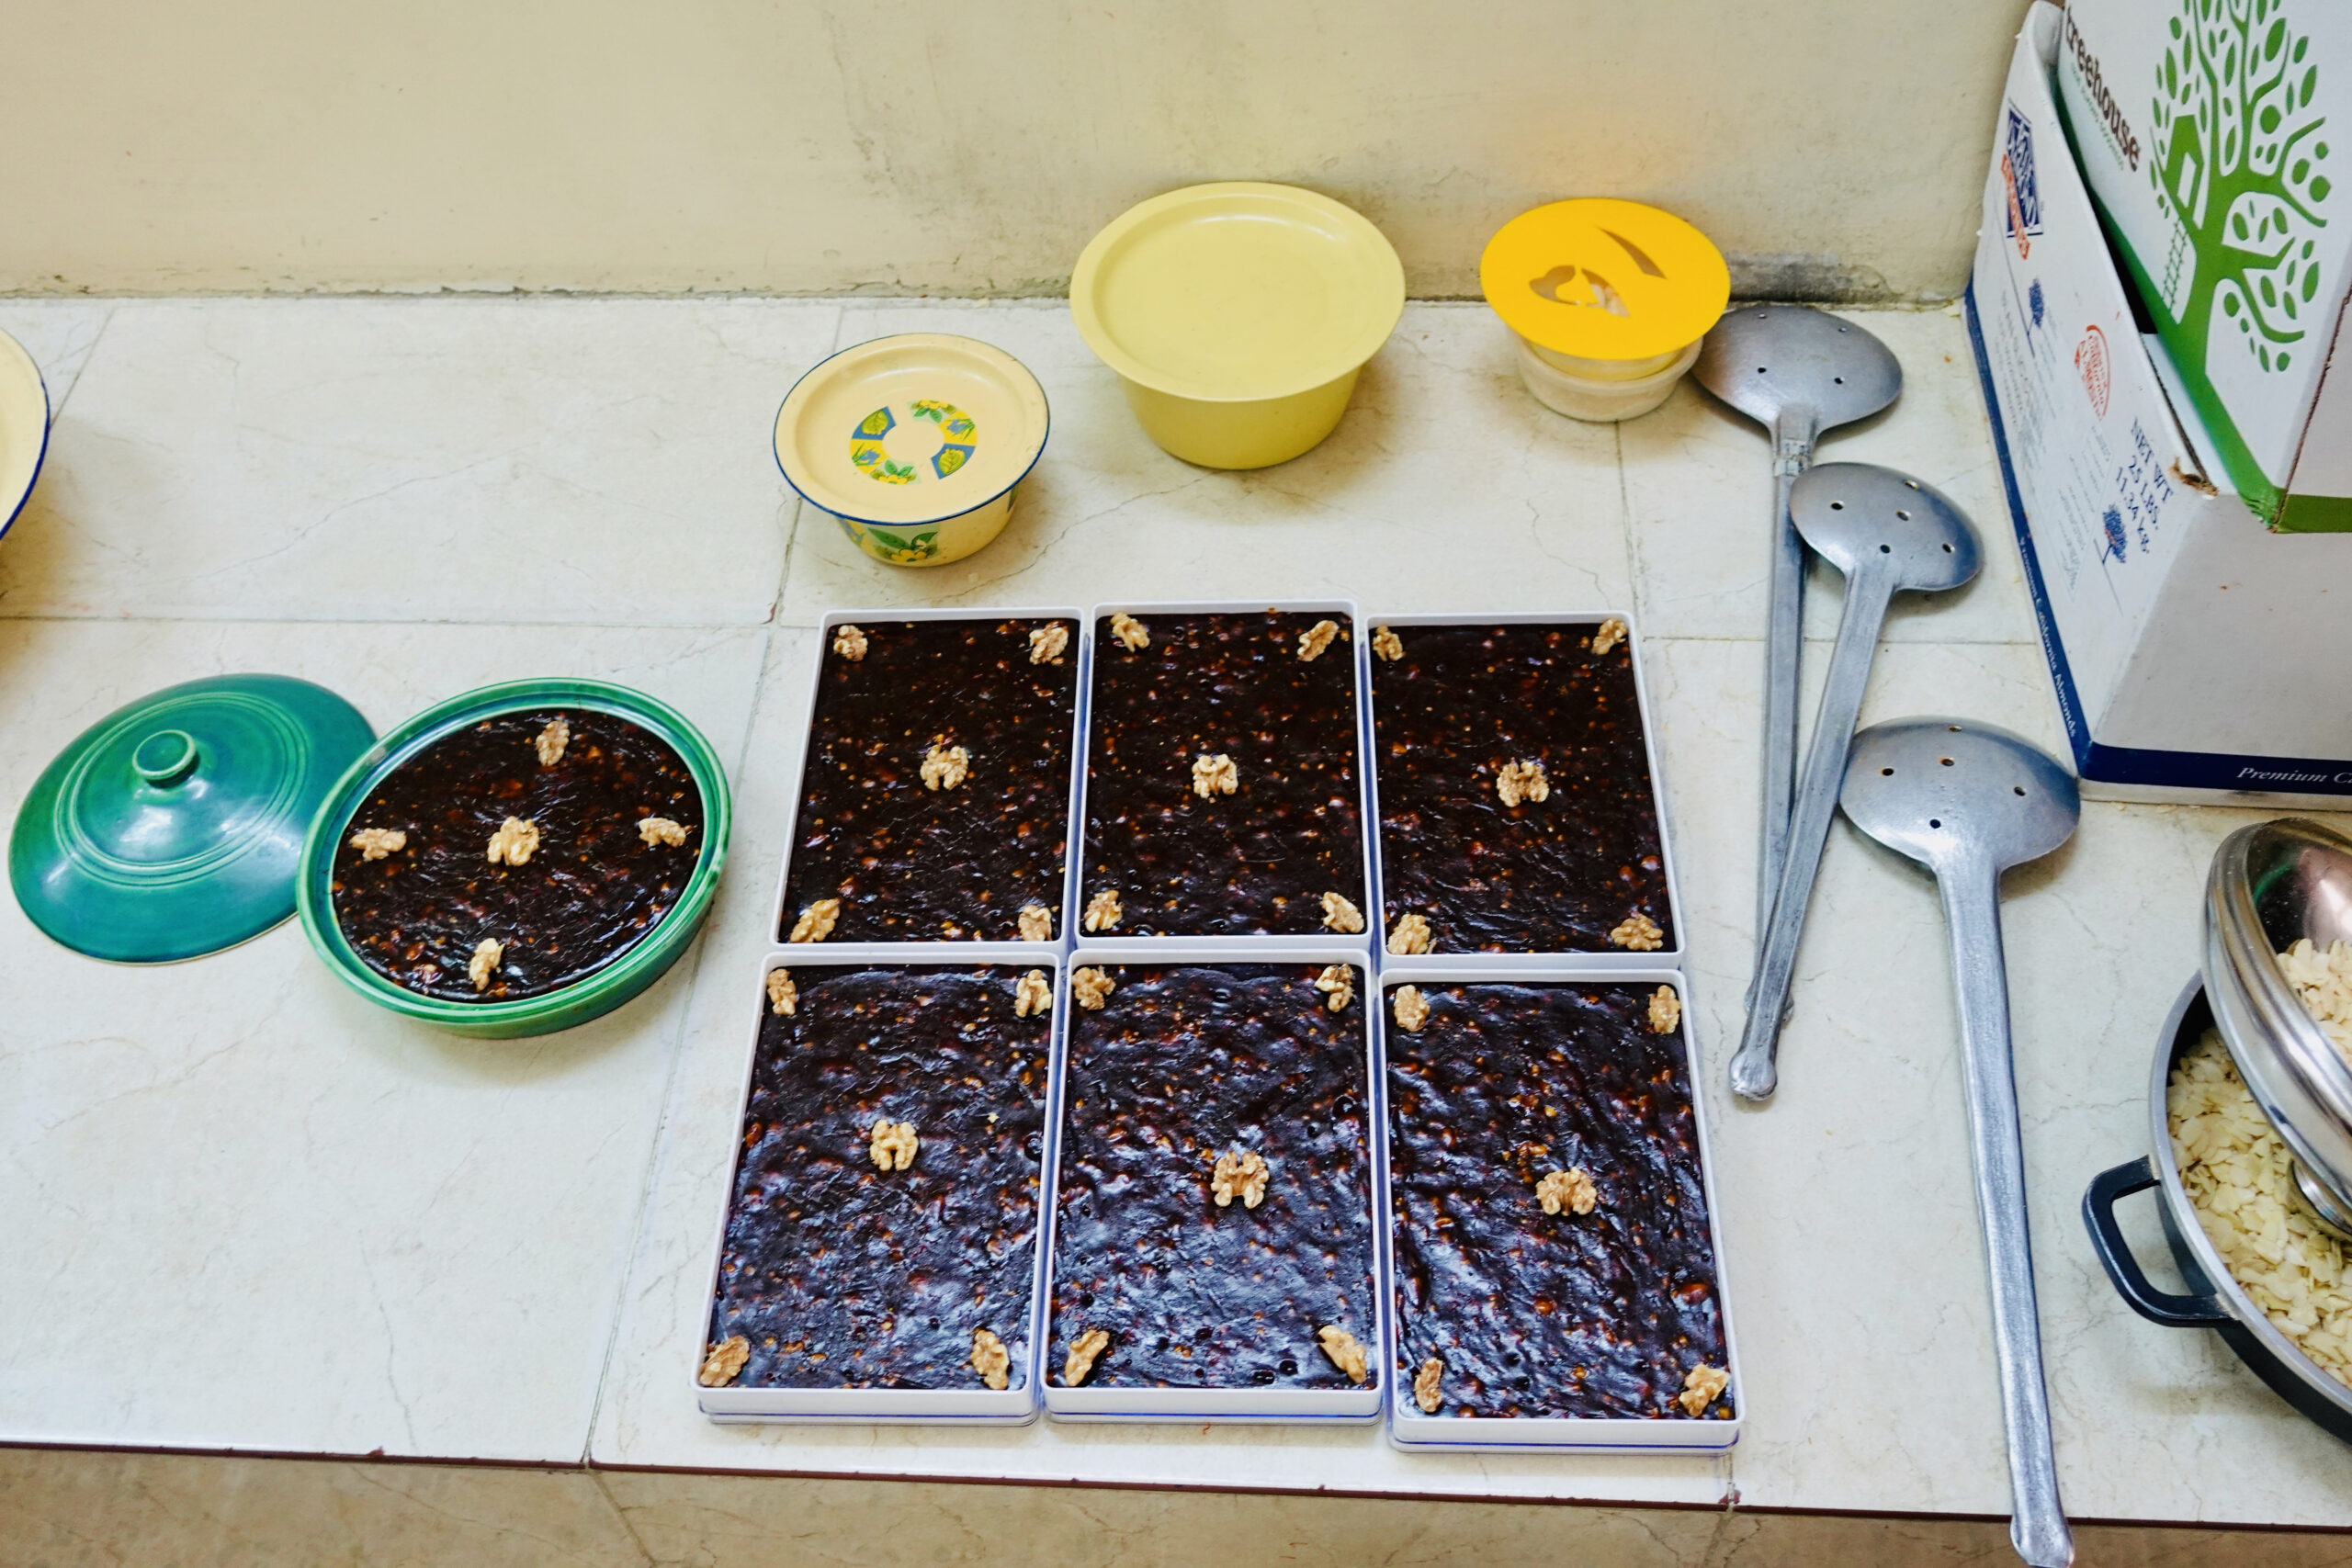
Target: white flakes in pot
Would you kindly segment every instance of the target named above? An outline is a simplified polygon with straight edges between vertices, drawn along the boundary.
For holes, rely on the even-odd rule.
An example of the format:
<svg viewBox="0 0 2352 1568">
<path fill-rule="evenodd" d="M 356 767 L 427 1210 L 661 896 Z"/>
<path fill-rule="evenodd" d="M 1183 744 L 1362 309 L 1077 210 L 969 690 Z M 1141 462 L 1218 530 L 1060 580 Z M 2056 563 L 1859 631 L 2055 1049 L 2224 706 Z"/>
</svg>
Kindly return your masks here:
<svg viewBox="0 0 2352 1568">
<path fill-rule="evenodd" d="M 2165 1098 L 2176 1162 L 2202 1227 L 2233 1277 L 2278 1328 L 2337 1381 L 2352 1387 L 2352 1282 L 2343 1245 L 2320 1231 L 2297 1204 L 2289 1153 L 2240 1077 L 2217 1033 L 2210 1030 L 2174 1066 Z"/>
</svg>

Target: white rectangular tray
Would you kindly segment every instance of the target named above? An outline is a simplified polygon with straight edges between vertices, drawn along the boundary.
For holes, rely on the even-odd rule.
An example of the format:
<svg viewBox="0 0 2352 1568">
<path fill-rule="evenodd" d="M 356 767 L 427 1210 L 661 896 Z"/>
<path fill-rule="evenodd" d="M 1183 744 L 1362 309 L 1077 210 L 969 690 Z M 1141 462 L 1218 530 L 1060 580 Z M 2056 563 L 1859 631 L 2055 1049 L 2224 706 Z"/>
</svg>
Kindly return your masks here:
<svg viewBox="0 0 2352 1568">
<path fill-rule="evenodd" d="M 1518 1451 L 1549 1450 L 1602 1452 L 1719 1454 L 1736 1444 L 1746 1412 L 1745 1392 L 1721 1245 L 1720 1220 L 1700 1057 L 1691 1027 L 1694 1010 L 1685 975 L 1675 969 L 1632 961 L 1608 970 L 1556 964 L 1544 967 L 1523 965 L 1469 975 L 1455 967 L 1427 964 L 1419 959 L 1389 961 L 1380 976 L 1380 1014 L 1385 1023 L 1388 994 L 1400 985 L 1452 987 L 1478 984 L 1673 985 L 1682 1000 L 1681 1041 L 1686 1061 L 1702 1187 L 1706 1199 L 1718 1309 L 1722 1317 L 1733 1416 L 1729 1419 L 1608 1417 L 1466 1417 L 1423 1414 L 1411 1396 L 1408 1381 L 1398 1371 L 1401 1329 L 1393 1292 L 1385 1303 L 1385 1359 L 1398 1391 L 1391 1403 L 1388 1428 L 1391 1445 L 1408 1451 Z M 1388 1276 L 1394 1280 L 1396 1207 L 1390 1186 L 1388 1103 L 1384 1081 L 1382 1097 L 1382 1192 L 1388 1230 Z"/>
<path fill-rule="evenodd" d="M 1076 907 L 1071 902 L 1077 876 L 1084 735 L 1090 677 L 1088 616 L 1077 607 L 1049 605 L 1023 607 L 848 609 L 826 612 L 820 623 L 817 654 L 807 695 L 801 708 L 800 748 L 785 821 L 785 852 L 778 874 L 768 937 L 780 946 L 787 930 L 789 884 L 817 705 L 822 693 L 824 672 L 833 630 L 842 625 L 875 626 L 888 623 L 1069 618 L 1077 627 L 1068 656 L 1075 663 L 1068 809 L 1066 817 L 1063 885 L 1053 945 L 1066 948 Z M 867 945 L 887 946 L 923 945 L 918 942 L 878 942 Z"/>
<path fill-rule="evenodd" d="M 1631 613 L 1605 610 L 1594 612 L 1525 612 L 1367 616 L 1363 625 L 1371 628 L 1484 625 L 1595 626 L 1611 617 L 1624 621 L 1658 837 L 1661 870 L 1673 925 L 1673 945 L 1655 952 L 1640 953 L 1619 949 L 1504 953 L 1478 951 L 1396 956 L 1392 961 L 1427 969 L 1477 975 L 1506 969 L 1532 970 L 1558 967 L 1681 967 L 1687 951 L 1689 913 L 1679 895 L 1655 726 L 1643 670 L 1640 635 Z M 1366 785 L 1374 829 L 1367 842 L 1377 846 L 1379 796 L 1376 662 L 1366 641 L 1363 656 L 1365 723 Z M 1384 846 L 1374 854 L 1380 879 L 1377 930 L 1384 949 L 1390 918 L 1386 904 L 1386 870 Z M 1574 803 L 1555 793 L 1551 809 Z"/>
<path fill-rule="evenodd" d="M 1060 1108 L 1066 990 L 1059 951 L 1052 944 L 936 942 L 776 946 L 759 962 L 758 983 L 745 993 L 753 1016 L 738 1108 L 729 1128 L 729 1140 L 739 1140 L 756 1070 L 761 1024 L 767 1013 L 765 977 L 774 969 L 1001 965 L 1046 969 L 1057 1008 L 1050 1026 L 1039 1188 L 1039 1208 L 1023 1353 L 1013 1368 L 1020 1379 L 1003 1392 L 985 1388 L 925 1390 L 784 1387 L 702 1387 L 696 1378 L 707 1337 L 682 1357 L 684 1376 L 704 1415 L 719 1424 L 773 1421 L 997 1426 L 1025 1425 L 1036 1419 L 1049 1239 L 1046 1227 Z M 724 1256 L 727 1221 L 734 1201 L 735 1160 L 729 1161 L 697 1331 L 707 1337 Z"/>
<path fill-rule="evenodd" d="M 1082 673 L 1087 687 L 1081 706 L 1084 730 L 1079 762 L 1079 796 L 1073 829 L 1073 877 L 1069 898 L 1071 941 L 1140 953 L 1182 942 L 1245 942 L 1263 951 L 1260 961 L 1277 961 L 1274 955 L 1318 951 L 1336 946 L 1373 945 L 1378 908 L 1370 759 L 1364 750 L 1368 695 L 1363 677 L 1363 623 L 1354 601 L 1344 599 L 1309 600 L 1112 602 L 1096 604 L 1087 618 L 1091 660 Z M 1353 656 L 1359 813 L 1366 931 L 1358 935 L 1327 931 L 1312 934 L 1124 936 L 1115 931 L 1088 932 L 1076 926 L 1084 908 L 1087 809 L 1093 721 L 1091 687 L 1096 660 L 1117 657 L 1118 651 L 1095 646 L 1094 628 L 1102 618 L 1125 611 L 1147 621 L 1154 615 L 1242 615 L 1266 611 L 1326 615 L 1344 621 Z"/>
<path fill-rule="evenodd" d="M 1127 1389 L 1062 1386 L 1050 1353 L 1062 1123 L 1071 1096 L 1068 1077 L 1069 1012 L 1066 974 L 1087 965 L 1257 964 L 1350 964 L 1359 974 L 1355 1007 L 1364 1009 L 1366 1063 L 1366 1146 L 1372 1220 L 1374 1323 L 1365 1343 L 1368 1350 L 1388 1344 L 1389 1282 L 1381 1082 L 1381 1021 L 1369 952 L 1338 942 L 1313 948 L 1277 945 L 1264 938 L 1170 939 L 1150 947 L 1084 944 L 1069 956 L 1057 1016 L 1060 1044 L 1053 1160 L 1046 1187 L 1046 1284 L 1037 1344 L 1044 1404 L 1054 1420 L 1073 1422 L 1232 1421 L 1286 1422 L 1368 1422 L 1378 1418 L 1385 1398 L 1387 1377 L 1378 1364 L 1365 1387 L 1341 1390 L 1271 1390 L 1256 1388 Z M 1322 1349 L 1308 1338 L 1305 1353 L 1320 1358 Z"/>
</svg>

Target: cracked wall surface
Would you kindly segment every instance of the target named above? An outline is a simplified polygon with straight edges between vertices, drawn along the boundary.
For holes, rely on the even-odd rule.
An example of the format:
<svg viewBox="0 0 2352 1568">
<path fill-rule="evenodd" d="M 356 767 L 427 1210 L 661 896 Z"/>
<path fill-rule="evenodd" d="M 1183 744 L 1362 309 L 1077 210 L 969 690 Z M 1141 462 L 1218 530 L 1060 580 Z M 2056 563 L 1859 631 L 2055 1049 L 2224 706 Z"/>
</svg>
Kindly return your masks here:
<svg viewBox="0 0 2352 1568">
<path fill-rule="evenodd" d="M 1133 7 L 1014 0 L 982 10 L 927 5 L 894 13 L 887 28 L 844 0 L 718 0 L 691 7 L 530 0 L 489 8 L 421 0 L 383 19 L 282 0 L 193 6 L 22 0 L 9 9 L 10 89 L 0 96 L 0 134 L 26 154 L 0 161 L 0 293 L 485 289 L 1057 294 L 1085 238 L 1130 202 L 1204 178 L 1264 178 L 1306 184 L 1360 207 L 1396 242 L 1417 298 L 1469 297 L 1485 238 L 1519 209 L 1567 195 L 1619 195 L 1660 202 L 1702 225 L 1730 253 L 1743 295 L 1859 300 L 1949 297 L 1962 283 L 2002 70 L 2025 0 L 1507 1 L 1470 9 L 1390 0 L 1266 6 L 1205 0 Z"/>
</svg>

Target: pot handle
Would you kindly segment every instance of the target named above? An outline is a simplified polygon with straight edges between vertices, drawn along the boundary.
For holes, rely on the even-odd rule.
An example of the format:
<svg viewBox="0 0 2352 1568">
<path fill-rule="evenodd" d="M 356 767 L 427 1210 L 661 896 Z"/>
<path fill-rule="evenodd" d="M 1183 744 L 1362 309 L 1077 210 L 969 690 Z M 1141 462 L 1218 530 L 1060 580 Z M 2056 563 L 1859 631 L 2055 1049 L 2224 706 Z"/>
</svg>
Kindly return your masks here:
<svg viewBox="0 0 2352 1568">
<path fill-rule="evenodd" d="M 2093 1247 L 2116 1290 L 2137 1314 L 2156 1324 L 2177 1327 L 2206 1327 L 2231 1324 L 2235 1321 L 2217 1295 L 2182 1295 L 2161 1291 L 2149 1280 L 2122 1234 L 2113 1213 L 2118 1200 L 2160 1185 L 2151 1160 L 2145 1156 L 2100 1173 L 2091 1181 L 2083 1200 L 2083 1214 Z"/>
</svg>

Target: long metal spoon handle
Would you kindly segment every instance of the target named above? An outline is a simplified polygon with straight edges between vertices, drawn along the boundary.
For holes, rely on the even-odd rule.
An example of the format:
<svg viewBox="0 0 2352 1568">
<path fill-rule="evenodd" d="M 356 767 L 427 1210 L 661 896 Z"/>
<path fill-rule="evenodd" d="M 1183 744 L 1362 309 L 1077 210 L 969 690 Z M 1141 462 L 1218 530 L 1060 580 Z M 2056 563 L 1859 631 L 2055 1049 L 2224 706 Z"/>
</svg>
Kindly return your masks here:
<svg viewBox="0 0 2352 1568">
<path fill-rule="evenodd" d="M 2013 1500 L 2011 1540 L 2020 1558 L 2036 1568 L 2066 1568 L 2074 1560 L 2074 1545 L 2059 1495 L 2038 1324 L 1996 867 L 1983 863 L 1939 867 L 1962 1030 L 1974 1168 L 1989 1269 L 1995 1343 L 2000 1375 Z"/>
<path fill-rule="evenodd" d="M 1770 1098 L 1777 1086 L 1776 1055 L 1809 902 L 1831 823 L 1876 649 L 1894 589 L 1894 574 L 1866 560 L 1847 581 L 1840 625 L 1789 829 L 1779 883 L 1759 937 L 1742 1039 L 1729 1066 L 1734 1091 L 1753 1101 Z"/>
<path fill-rule="evenodd" d="M 1766 653 L 1763 762 L 1757 930 L 1760 932 L 1769 918 L 1781 874 L 1793 798 L 1798 740 L 1804 548 L 1791 514 L 1791 496 L 1795 479 L 1809 467 L 1819 427 L 1818 414 L 1807 408 L 1785 409 L 1772 423 L 1775 479 Z"/>
</svg>

